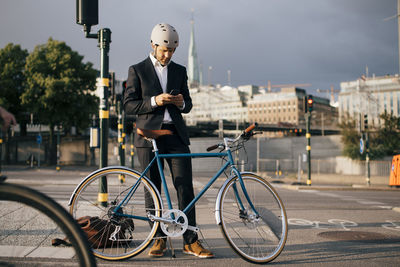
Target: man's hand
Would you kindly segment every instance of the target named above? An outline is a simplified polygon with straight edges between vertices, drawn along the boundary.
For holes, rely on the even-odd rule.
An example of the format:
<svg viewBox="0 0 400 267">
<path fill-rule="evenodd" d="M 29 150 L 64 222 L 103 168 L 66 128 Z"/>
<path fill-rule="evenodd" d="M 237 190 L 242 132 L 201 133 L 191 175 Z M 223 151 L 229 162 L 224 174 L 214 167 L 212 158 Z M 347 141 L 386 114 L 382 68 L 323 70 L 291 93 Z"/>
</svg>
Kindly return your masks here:
<svg viewBox="0 0 400 267">
<path fill-rule="evenodd" d="M 3 126 L 3 131 L 7 130 L 10 125 L 16 125 L 16 120 L 13 114 L 12 114 L 6 110 L 4 108 L 0 107 L 0 116 L 3 120 L 4 121 Z"/>
<path fill-rule="evenodd" d="M 184 102 L 182 94 L 175 95 L 167 94 L 169 93 L 164 93 L 155 97 L 155 99 L 157 106 L 162 106 L 168 104 L 172 104 L 180 108 L 183 106 Z"/>
</svg>

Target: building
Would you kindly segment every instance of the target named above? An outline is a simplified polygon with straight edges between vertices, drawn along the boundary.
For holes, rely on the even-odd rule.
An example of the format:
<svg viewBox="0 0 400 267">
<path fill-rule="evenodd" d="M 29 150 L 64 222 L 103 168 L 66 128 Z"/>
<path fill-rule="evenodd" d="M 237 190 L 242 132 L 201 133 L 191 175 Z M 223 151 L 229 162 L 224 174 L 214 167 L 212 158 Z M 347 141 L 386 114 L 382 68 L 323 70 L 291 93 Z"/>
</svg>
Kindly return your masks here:
<svg viewBox="0 0 400 267">
<path fill-rule="evenodd" d="M 262 125 L 275 125 L 285 127 L 294 127 L 305 128 L 305 116 L 304 97 L 307 95 L 305 89 L 295 88 L 283 88 L 278 92 L 267 92 L 264 90 L 260 90 L 258 86 L 248 85 L 236 88 L 228 86 L 220 87 L 209 87 L 207 86 L 189 89 L 193 104 L 193 110 L 188 114 L 183 114 L 188 125 L 195 125 L 200 122 L 216 122 L 220 120 L 243 123 L 252 123 L 256 122 Z M 331 106 L 328 99 L 313 96 L 314 102 L 314 106 L 311 123 L 311 127 L 317 129 L 336 129 L 338 113 L 336 108 Z"/>
<path fill-rule="evenodd" d="M 190 94 L 192 99 L 193 107 L 190 113 L 184 115 L 187 125 L 195 125 L 199 122 L 216 122 L 220 120 L 224 120 L 234 122 L 247 122 L 248 120 L 247 106 L 246 105 L 247 101 L 250 96 L 245 92 L 229 86 L 217 87 L 202 86 L 195 88 L 190 88 Z"/>
<path fill-rule="evenodd" d="M 372 77 L 363 77 L 353 81 L 343 82 L 340 84 L 341 90 L 339 97 L 339 122 L 341 122 L 347 118 L 353 118 L 355 121 L 360 122 L 365 114 L 368 116 L 368 125 L 379 127 L 383 122 L 379 117 L 379 115 L 385 112 L 392 114 L 398 118 L 400 115 L 400 79 L 398 75 L 377 76 L 373 75 Z"/>
<path fill-rule="evenodd" d="M 283 88 L 278 92 L 264 92 L 255 95 L 247 102 L 248 110 L 248 119 L 250 123 L 256 122 L 267 125 L 277 125 L 293 127 L 305 128 L 305 108 L 304 99 L 307 94 L 304 89 L 293 87 L 288 88 Z M 329 100 L 321 97 L 313 96 L 314 104 L 312 115 L 311 126 L 312 128 L 325 129 L 327 128 L 332 129 L 336 127 L 337 109 L 329 104 Z"/>
</svg>

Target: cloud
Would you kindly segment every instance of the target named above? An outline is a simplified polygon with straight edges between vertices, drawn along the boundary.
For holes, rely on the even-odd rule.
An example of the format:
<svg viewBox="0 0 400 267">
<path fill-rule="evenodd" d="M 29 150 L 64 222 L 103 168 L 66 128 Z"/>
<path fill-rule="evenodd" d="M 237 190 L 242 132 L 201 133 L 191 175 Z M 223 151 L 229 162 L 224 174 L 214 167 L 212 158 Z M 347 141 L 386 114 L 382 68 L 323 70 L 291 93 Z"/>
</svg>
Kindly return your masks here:
<svg viewBox="0 0 400 267">
<path fill-rule="evenodd" d="M 213 66 L 212 77 L 213 83 L 227 83 L 227 70 L 231 70 L 231 78 L 233 85 L 248 84 L 265 84 L 269 79 L 274 83 L 313 83 L 312 89 L 321 88 L 329 88 L 332 83 L 338 89 L 340 81 L 356 79 L 364 72 L 367 64 L 371 73 L 379 75 L 398 72 L 397 19 L 385 21 L 382 19 L 395 15 L 397 11 L 397 1 L 393 0 L 261 0 L 196 0 L 192 1 L 178 0 L 160 1 L 156 0 L 140 1 L 123 0 L 117 1 L 100 0 L 99 26 L 93 27 L 93 31 L 106 27 L 112 30 L 112 40 L 110 52 L 110 69 L 115 70 L 119 79 L 126 79 L 128 66 L 144 59 L 150 51 L 149 38 L 152 27 L 158 22 L 167 22 L 172 24 L 178 29 L 181 39 L 180 46 L 174 56 L 174 61 L 186 65 L 189 41 L 191 9 L 195 8 L 195 32 L 199 59 L 203 66 L 203 78 L 207 79 L 208 66 Z M 80 25 L 75 24 L 75 1 L 38 0 L 34 2 L 27 0 L 3 0 L 0 4 L 0 23 L 7 26 L 0 29 L 1 38 L 0 46 L 4 47 L 9 42 L 17 43 L 30 50 L 36 45 L 45 43 L 50 36 L 58 40 L 64 41 L 98 68 L 100 67 L 100 55 L 96 40 L 85 39 Z"/>
</svg>

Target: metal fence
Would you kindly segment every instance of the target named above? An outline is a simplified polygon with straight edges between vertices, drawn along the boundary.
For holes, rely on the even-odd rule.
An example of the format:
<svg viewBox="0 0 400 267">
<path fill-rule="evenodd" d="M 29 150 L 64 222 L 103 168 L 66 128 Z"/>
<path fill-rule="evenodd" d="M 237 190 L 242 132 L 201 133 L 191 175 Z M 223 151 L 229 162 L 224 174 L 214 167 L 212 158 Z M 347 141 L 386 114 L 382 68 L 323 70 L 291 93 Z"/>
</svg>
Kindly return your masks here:
<svg viewBox="0 0 400 267">
<path fill-rule="evenodd" d="M 334 158 L 318 159 L 311 159 L 311 167 L 312 173 L 323 174 L 336 174 L 336 173 L 352 175 L 362 175 L 366 174 L 366 161 L 356 161 L 341 157 Z M 300 155 L 298 160 L 288 159 L 277 159 L 257 158 L 257 170 L 261 172 L 283 172 L 288 173 L 307 172 L 307 162 L 304 162 L 302 154 Z M 370 161 L 370 174 L 376 176 L 389 176 L 391 168 L 391 161 Z"/>
</svg>

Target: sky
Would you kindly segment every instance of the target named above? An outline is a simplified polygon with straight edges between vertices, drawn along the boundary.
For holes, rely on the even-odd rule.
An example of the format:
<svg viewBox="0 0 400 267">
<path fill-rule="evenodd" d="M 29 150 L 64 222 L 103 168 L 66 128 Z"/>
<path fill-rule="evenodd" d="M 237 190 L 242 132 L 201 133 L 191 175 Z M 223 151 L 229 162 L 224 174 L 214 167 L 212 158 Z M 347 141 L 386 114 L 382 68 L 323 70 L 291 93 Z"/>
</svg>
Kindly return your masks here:
<svg viewBox="0 0 400 267">
<path fill-rule="evenodd" d="M 175 26 L 180 36 L 180 44 L 172 60 L 183 65 L 187 65 L 188 49 L 191 26 L 191 10 L 194 9 L 195 37 L 198 58 L 202 67 L 204 83 L 228 85 L 228 69 L 232 86 L 252 84 L 262 86 L 271 81 L 271 84 L 312 84 L 304 88 L 310 93 L 316 93 L 318 88 L 323 92 L 333 85 L 335 90 L 340 89 L 340 82 L 355 80 L 368 71 L 369 76 L 393 75 L 399 72 L 397 18 L 385 19 L 397 15 L 397 0 L 192 0 L 145 0 L 99 0 L 99 24 L 92 27 L 92 34 L 103 28 L 108 28 L 112 31 L 110 50 L 110 70 L 115 71 L 118 80 L 126 80 L 129 66 L 138 63 L 147 57 L 151 50 L 150 43 L 150 33 L 155 24 L 165 22 Z M 0 49 L 10 43 L 19 44 L 30 52 L 38 45 L 45 44 L 50 37 L 64 42 L 84 57 L 84 62 L 91 61 L 96 69 L 100 69 L 100 51 L 97 45 L 97 40 L 84 38 L 83 26 L 76 24 L 76 0 L 0 0 Z M 325 92 L 321 96 L 329 97 Z"/>
</svg>

